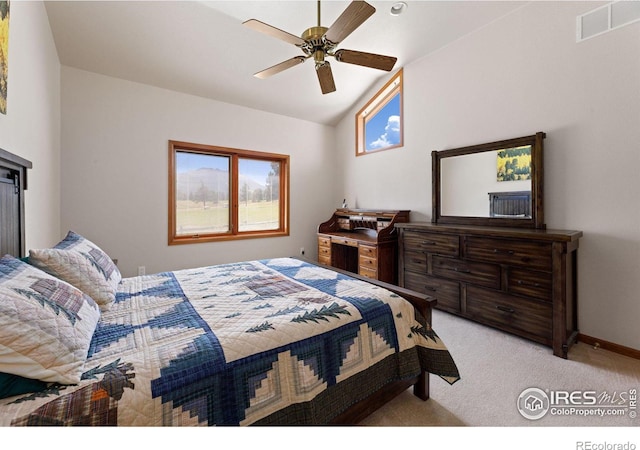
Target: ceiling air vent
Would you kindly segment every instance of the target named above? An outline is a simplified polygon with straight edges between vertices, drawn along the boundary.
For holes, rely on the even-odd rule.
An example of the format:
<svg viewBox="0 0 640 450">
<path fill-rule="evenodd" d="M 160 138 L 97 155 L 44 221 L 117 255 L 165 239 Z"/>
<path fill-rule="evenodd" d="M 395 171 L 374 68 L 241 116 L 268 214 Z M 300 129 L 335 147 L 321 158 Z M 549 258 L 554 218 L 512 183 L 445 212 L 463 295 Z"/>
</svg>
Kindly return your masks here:
<svg viewBox="0 0 640 450">
<path fill-rule="evenodd" d="M 613 2 L 597 8 L 577 17 L 577 43 L 602 34 L 632 23 L 640 21 L 640 1 L 634 0 L 623 0 Z"/>
</svg>

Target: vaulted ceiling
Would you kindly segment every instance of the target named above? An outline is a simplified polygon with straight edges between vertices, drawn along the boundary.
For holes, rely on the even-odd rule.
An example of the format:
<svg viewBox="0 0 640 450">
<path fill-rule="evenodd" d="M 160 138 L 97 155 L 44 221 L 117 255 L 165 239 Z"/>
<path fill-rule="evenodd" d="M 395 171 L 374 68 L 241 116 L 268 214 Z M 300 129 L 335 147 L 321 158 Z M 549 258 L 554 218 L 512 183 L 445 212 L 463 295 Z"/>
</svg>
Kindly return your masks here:
<svg viewBox="0 0 640 450">
<path fill-rule="evenodd" d="M 330 60 L 337 91 L 322 95 L 312 61 L 298 65 L 266 79 L 258 79 L 252 74 L 303 53 L 300 49 L 291 44 L 248 28 L 241 23 L 249 19 L 257 19 L 296 36 L 318 23 L 316 1 L 46 1 L 46 8 L 61 64 L 88 71 L 287 116 L 329 125 L 335 124 L 382 77 L 388 76 L 387 72 Z M 396 1 L 368 1 L 377 11 L 337 46 L 341 48 L 398 57 L 394 71 L 449 44 L 522 6 L 523 2 L 495 1 L 405 1 L 407 7 L 403 14 L 396 16 L 389 14 Z M 332 0 L 320 2 L 321 25 L 329 28 L 351 2 Z"/>
</svg>

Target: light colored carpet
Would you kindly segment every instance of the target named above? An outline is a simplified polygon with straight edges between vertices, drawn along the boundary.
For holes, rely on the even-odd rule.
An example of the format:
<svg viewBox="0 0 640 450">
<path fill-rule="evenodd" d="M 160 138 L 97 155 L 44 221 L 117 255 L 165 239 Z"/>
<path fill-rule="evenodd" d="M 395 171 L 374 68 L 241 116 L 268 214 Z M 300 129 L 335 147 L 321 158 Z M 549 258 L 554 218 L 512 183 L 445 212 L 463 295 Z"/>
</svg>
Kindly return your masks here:
<svg viewBox="0 0 640 450">
<path fill-rule="evenodd" d="M 602 410 L 611 410 L 612 404 L 629 406 L 629 391 L 640 390 L 640 361 L 581 343 L 572 346 L 567 360 L 554 356 L 549 348 L 440 311 L 434 311 L 433 326 L 450 351 L 459 368 L 462 379 L 452 386 L 436 376 L 431 376 L 431 398 L 425 402 L 418 399 L 408 390 L 363 421 L 361 425 L 376 426 L 415 426 L 528 427 L 640 427 L 640 418 L 629 418 L 632 409 L 627 408 L 624 416 L 582 416 L 574 412 L 567 415 L 553 415 L 549 412 L 539 420 L 530 420 L 520 414 L 517 407 L 518 398 L 525 389 L 535 387 L 545 391 L 594 391 Z"/>
</svg>

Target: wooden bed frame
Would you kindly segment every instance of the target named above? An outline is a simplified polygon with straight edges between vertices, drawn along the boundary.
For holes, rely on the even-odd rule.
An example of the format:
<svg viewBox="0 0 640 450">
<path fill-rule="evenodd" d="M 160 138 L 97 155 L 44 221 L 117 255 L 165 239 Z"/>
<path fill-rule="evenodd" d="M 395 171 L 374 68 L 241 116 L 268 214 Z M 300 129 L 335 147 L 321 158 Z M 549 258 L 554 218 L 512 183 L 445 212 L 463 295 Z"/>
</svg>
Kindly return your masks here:
<svg viewBox="0 0 640 450">
<path fill-rule="evenodd" d="M 414 395 L 424 401 L 429 400 L 429 374 L 423 371 L 418 377 L 389 383 L 373 394 L 350 407 L 331 421 L 330 425 L 343 425 L 356 424 L 412 386 Z M 432 321 L 432 310 L 437 301 L 434 297 L 384 282 L 368 278 L 330 266 L 325 265 L 305 258 L 295 257 L 306 262 L 376 285 L 389 290 L 401 296 L 410 302 L 414 307 L 426 320 L 429 325 Z"/>
</svg>

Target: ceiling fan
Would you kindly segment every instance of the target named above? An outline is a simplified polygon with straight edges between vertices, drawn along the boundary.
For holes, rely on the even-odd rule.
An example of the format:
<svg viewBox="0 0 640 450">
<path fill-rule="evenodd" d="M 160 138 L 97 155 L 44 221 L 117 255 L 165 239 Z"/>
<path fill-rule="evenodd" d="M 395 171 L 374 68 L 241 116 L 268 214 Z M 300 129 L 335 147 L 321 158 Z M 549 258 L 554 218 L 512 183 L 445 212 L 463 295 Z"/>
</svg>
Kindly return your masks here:
<svg viewBox="0 0 640 450">
<path fill-rule="evenodd" d="M 252 29 L 295 45 L 303 51 L 304 55 L 296 56 L 257 73 L 253 76 L 263 79 L 271 76 L 302 63 L 312 56 L 322 93 L 327 94 L 336 90 L 330 63 L 326 59 L 327 55 L 333 57 L 338 61 L 387 71 L 391 71 L 397 59 L 393 57 L 351 50 L 342 49 L 336 50 L 337 45 L 370 17 L 377 10 L 365 1 L 352 1 L 348 6 L 329 28 L 321 26 L 320 15 L 320 1 L 318 0 L 317 7 L 318 25 L 305 30 L 300 37 L 294 35 L 255 19 L 247 20 L 242 24 Z"/>
</svg>

